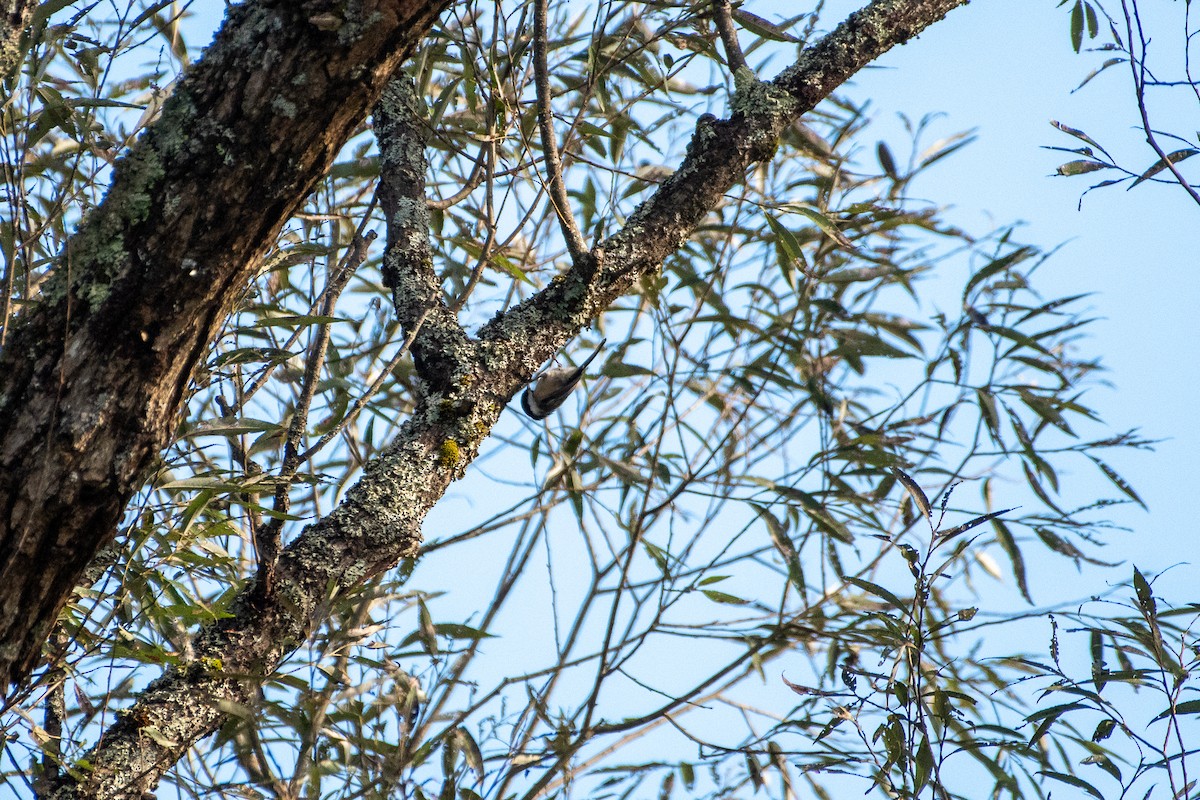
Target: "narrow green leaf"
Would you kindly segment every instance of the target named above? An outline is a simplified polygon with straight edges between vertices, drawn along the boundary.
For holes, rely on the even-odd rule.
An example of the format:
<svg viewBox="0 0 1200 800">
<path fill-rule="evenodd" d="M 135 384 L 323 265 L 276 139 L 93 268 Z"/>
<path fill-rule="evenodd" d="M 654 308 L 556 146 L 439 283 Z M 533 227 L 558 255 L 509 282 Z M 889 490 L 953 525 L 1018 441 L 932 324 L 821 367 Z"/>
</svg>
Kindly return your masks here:
<svg viewBox="0 0 1200 800">
<path fill-rule="evenodd" d="M 72 107 L 111 107 L 137 109 L 141 109 L 143 105 L 102 98 L 71 98 L 69 102 Z"/>
<path fill-rule="evenodd" d="M 73 0 L 46 0 L 37 5 L 31 18 L 30 26 L 35 29 L 46 23 L 52 16 L 68 6 L 72 5 Z"/>
<path fill-rule="evenodd" d="M 1081 0 L 1076 0 L 1071 12 L 1070 29 L 1070 34 L 1072 47 L 1075 53 L 1079 53 L 1081 49 L 1084 26 L 1084 13 Z"/>
<path fill-rule="evenodd" d="M 467 625 L 456 623 L 440 623 L 436 625 L 436 632 L 440 635 L 450 639 L 477 640 L 488 638 L 494 638 L 494 634 L 489 633 Z"/>
<path fill-rule="evenodd" d="M 718 603 L 732 605 L 746 605 L 749 601 L 730 594 L 714 590 L 709 590 L 705 589 L 700 591 L 709 599 Z"/>
<path fill-rule="evenodd" d="M 691 790 L 695 782 L 695 774 L 693 765 L 687 762 L 681 762 L 678 766 L 681 778 L 686 789 Z"/>
<path fill-rule="evenodd" d="M 847 720 L 847 717 L 841 716 L 836 716 L 827 723 L 826 724 L 814 739 L 814 744 L 820 741 L 831 733 L 844 722 Z"/>
<path fill-rule="evenodd" d="M 783 28 L 761 17 L 735 6 L 732 10 L 732 17 L 743 27 L 749 31 L 761 37 L 770 40 L 798 44 L 803 41 Z"/>
<path fill-rule="evenodd" d="M 1153 590 L 1140 571 L 1135 566 L 1134 571 L 1134 586 L 1139 605 L 1148 616 L 1154 616 L 1156 612 L 1156 602 L 1153 596 Z"/>
<path fill-rule="evenodd" d="M 1200 700 L 1190 700 L 1175 704 L 1174 708 L 1168 708 L 1156 716 L 1152 721 L 1157 721 L 1169 717 L 1186 714 L 1200 714 Z"/>
<path fill-rule="evenodd" d="M 795 274 L 795 267 L 797 263 L 803 268 L 807 268 L 807 263 L 804 257 L 801 244 L 793 232 L 784 225 L 772 214 L 766 213 L 764 217 L 775 236 L 775 243 L 781 254 L 786 257 L 780 259 L 780 264 L 783 275 L 789 286 L 795 289 L 797 285 Z"/>
<path fill-rule="evenodd" d="M 963 292 L 963 303 L 968 302 L 972 291 L 975 287 L 992 276 L 1009 269 L 1034 255 L 1037 251 L 1031 247 L 1020 247 L 998 258 L 994 259 L 977 271 L 968 281 Z"/>
<path fill-rule="evenodd" d="M 920 167 L 924 169 L 951 155 L 974 142 L 977 137 L 969 130 L 938 141 L 924 152 L 920 161 Z"/>
<path fill-rule="evenodd" d="M 669 568 L 668 553 L 661 548 L 647 541 L 643 540 L 642 544 L 643 548 L 646 552 L 656 564 L 665 577 L 669 577 Z"/>
<path fill-rule="evenodd" d="M 890 591 L 879 585 L 863 579 L 851 576 L 843 576 L 843 580 L 885 600 L 890 605 L 902 612 L 908 613 L 909 606 Z"/>
<path fill-rule="evenodd" d="M 1010 559 L 1013 569 L 1013 574 L 1022 595 L 1028 603 L 1033 603 L 1026 581 L 1026 572 L 1022 554 L 1011 533 L 1003 521 L 998 518 L 992 518 L 991 522 L 997 536 L 997 540 Z"/>
<path fill-rule="evenodd" d="M 418 628 L 416 633 L 418 638 L 428 654 L 435 656 L 439 653 L 436 628 L 423 598 L 418 597 Z"/>
<path fill-rule="evenodd" d="M 747 769 L 747 773 L 752 785 L 755 787 L 756 791 L 765 785 L 761 767 L 757 761 L 756 757 L 750 753 L 745 753 L 744 757 Z"/>
<path fill-rule="evenodd" d="M 1112 168 L 1112 165 L 1092 160 L 1085 159 L 1069 161 L 1057 167 L 1055 173 L 1059 176 L 1072 176 L 1089 173 L 1089 172 Z"/>
<path fill-rule="evenodd" d="M 309 314 L 292 314 L 276 316 L 266 316 L 245 327 L 252 329 L 255 328 L 294 327 L 329 324 L 352 321 L 347 318 L 334 316 Z"/>
<path fill-rule="evenodd" d="M 468 767 L 480 780 L 486 776 L 484 759 L 477 743 L 471 735 L 465 728 L 460 727 L 455 730 L 455 735 L 461 748 Z"/>
<path fill-rule="evenodd" d="M 1035 473 L 1030 467 L 1029 463 L 1023 459 L 1022 466 L 1027 482 L 1030 487 L 1042 502 L 1061 515 L 1063 513 L 1053 501 L 1042 484 Z"/>
<path fill-rule="evenodd" d="M 167 736 L 156 726 L 144 726 L 139 729 L 140 733 L 144 734 L 150 738 L 157 744 L 165 749 L 171 749 L 176 748 L 180 745 L 177 741 Z"/>
<path fill-rule="evenodd" d="M 915 761 L 914 788 L 913 795 L 919 797 L 934 770 L 934 761 L 932 752 L 927 735 L 923 736 L 917 750 Z"/>
<path fill-rule="evenodd" d="M 985 423 L 994 441 L 1001 442 L 1000 433 L 1000 421 L 995 398 L 987 388 L 981 387 L 976 389 L 977 400 Z"/>
<path fill-rule="evenodd" d="M 932 524 L 930 503 L 925 493 L 918 483 L 906 473 L 898 468 L 893 468 L 893 473 L 913 498 L 919 509 L 926 519 Z"/>
<path fill-rule="evenodd" d="M 840 229 L 834 221 L 820 211 L 808 206 L 796 203 L 788 203 L 785 207 L 788 211 L 799 214 L 807 218 L 816 224 L 819 229 L 843 247 L 852 250 L 856 248 L 853 244 Z"/>
<path fill-rule="evenodd" d="M 948 539 L 961 534 L 981 524 L 1014 510 L 1014 508 L 1008 508 L 1002 510 L 979 516 L 967 522 L 940 533 L 939 537 L 943 539 Z"/>
<path fill-rule="evenodd" d="M 885 173 L 893 180 L 899 179 L 895 161 L 889 148 L 884 142 L 880 141 L 877 145 L 877 157 Z"/>
<path fill-rule="evenodd" d="M 854 537 L 844 525 L 831 517 L 823 509 L 804 506 L 802 510 L 814 523 L 818 529 L 847 544 L 853 543 Z"/>
<path fill-rule="evenodd" d="M 855 267 L 849 267 L 832 271 L 823 275 L 820 279 L 826 283 L 843 285 L 851 283 L 893 278 L 901 278 L 907 274 L 903 271 L 890 264 Z M 848 312 L 839 305 L 840 311 L 839 316 L 848 316 Z M 825 303 L 834 303 L 837 301 L 824 300 Z"/>
<path fill-rule="evenodd" d="M 1103 795 L 1093 786 L 1080 778 L 1067 774 L 1050 771 L 1043 771 L 1036 773 L 1081 789 L 1082 789 L 1099 800 L 1104 800 Z"/>
<path fill-rule="evenodd" d="M 1107 681 L 1107 668 L 1105 663 L 1103 635 L 1100 630 L 1092 629 L 1090 633 L 1091 667 L 1093 678 L 1096 685 L 1097 695 L 1102 691 Z"/>
<path fill-rule="evenodd" d="M 1118 57 L 1105 60 L 1100 66 L 1090 71 L 1078 85 L 1072 91 L 1077 91 L 1085 86 L 1092 80 L 1104 71 L 1112 66 L 1125 63 L 1127 59 Z"/>
<path fill-rule="evenodd" d="M 275 432 L 282 429 L 281 423 L 249 418 L 225 418 L 206 419 L 198 423 L 192 428 L 180 434 L 180 439 L 199 436 L 212 435 L 228 436 L 249 433 Z"/>
<path fill-rule="evenodd" d="M 501 253 L 493 253 L 490 260 L 490 265 L 504 272 L 515 279 L 530 285 L 534 285 L 532 280 L 513 262 Z"/>
<path fill-rule="evenodd" d="M 1109 757 L 1101 753 L 1095 753 L 1081 760 L 1080 764 L 1094 764 L 1098 766 L 1119 782 L 1122 780 L 1121 772 L 1111 760 Z"/>
<path fill-rule="evenodd" d="M 1128 188 L 1131 189 L 1135 186 L 1159 173 L 1165 169 L 1170 165 L 1178 163 L 1200 152 L 1200 150 L 1192 148 L 1185 148 L 1173 152 L 1169 154 L 1164 158 L 1159 160 L 1136 179 Z"/>
<path fill-rule="evenodd" d="M 1128 482 L 1107 464 L 1095 456 L 1088 456 L 1113 484 L 1127 496 L 1143 508 L 1148 511 L 1148 507 Z"/>
<path fill-rule="evenodd" d="M 1036 745 L 1058 718 L 1068 712 L 1087 708 L 1081 703 L 1073 702 L 1058 705 L 1036 712 L 1027 717 L 1025 721 L 1038 723 L 1028 742 L 1031 747 Z"/>
</svg>

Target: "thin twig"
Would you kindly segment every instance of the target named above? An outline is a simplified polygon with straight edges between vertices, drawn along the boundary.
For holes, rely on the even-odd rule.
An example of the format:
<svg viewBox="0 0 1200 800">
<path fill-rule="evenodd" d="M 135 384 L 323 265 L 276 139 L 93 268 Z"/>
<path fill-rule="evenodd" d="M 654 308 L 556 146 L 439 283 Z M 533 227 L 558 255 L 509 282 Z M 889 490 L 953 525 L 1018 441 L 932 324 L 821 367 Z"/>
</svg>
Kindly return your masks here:
<svg viewBox="0 0 1200 800">
<path fill-rule="evenodd" d="M 743 53 L 740 47 L 732 17 L 732 9 L 729 0 L 713 0 L 713 13 L 715 22 L 726 53 L 726 57 L 729 68 L 733 72 L 747 66 Z"/>
<path fill-rule="evenodd" d="M 1145 63 L 1148 47 L 1136 2 L 1133 5 L 1132 20 L 1127 3 L 1122 3 L 1125 14 L 1127 31 L 1129 39 L 1130 63 L 1139 113 L 1147 142 L 1159 157 L 1161 162 L 1173 175 L 1180 186 L 1186 191 L 1196 204 L 1200 206 L 1200 194 L 1186 179 L 1158 142 L 1151 125 L 1145 98 L 1145 92 L 1147 68 Z M 1141 52 L 1137 58 L 1133 58 L 1133 39 L 1135 22 Z"/>
<path fill-rule="evenodd" d="M 293 479 L 302 460 L 299 453 L 300 442 L 306 431 L 309 412 L 321 372 L 325 363 L 332 326 L 330 322 L 322 322 L 318 326 L 314 340 L 310 345 L 301 392 L 296 404 L 285 443 L 283 460 L 276 483 L 273 510 L 278 514 L 254 533 L 258 564 L 263 578 L 259 586 L 261 593 L 269 594 L 273 585 L 275 563 L 278 556 L 283 519 L 290 507 L 290 490 Z M 356 234 L 341 264 L 335 271 L 326 289 L 321 307 L 321 316 L 332 317 L 337 301 L 352 275 L 365 260 L 371 243 L 378 235 L 372 230 L 365 237 Z"/>
<path fill-rule="evenodd" d="M 434 309 L 429 305 L 418 319 L 406 337 L 399 351 L 389 360 L 373 383 L 355 402 L 337 424 L 319 439 L 317 443 L 298 456 L 297 465 L 302 464 L 307 461 L 350 424 L 391 375 L 398 362 L 409 352 L 429 313 Z"/>
<path fill-rule="evenodd" d="M 236 414 L 243 408 L 248 400 L 267 383 L 274 370 L 281 362 L 277 361 L 266 366 L 252 384 L 231 408 L 230 413 Z M 363 238 L 363 233 L 378 202 L 378 190 L 376 190 L 355 232 L 352 242 Z M 282 346 L 281 350 L 290 350 L 303 334 L 304 327 L 300 326 Z M 344 275 L 348 279 L 352 273 L 346 271 L 345 267 L 354 251 L 351 247 L 343 257 L 342 262 L 337 268 L 336 275 Z M 333 286 L 332 282 L 321 295 L 314 299 L 309 308 L 308 314 L 315 314 L 325 299 L 324 295 Z M 373 241 L 375 234 L 370 234 Z"/>
<path fill-rule="evenodd" d="M 449 306 L 450 313 L 455 314 L 464 306 L 469 297 L 480 281 L 485 268 L 489 261 L 495 244 L 495 220 L 493 187 L 494 183 L 493 171 L 495 164 L 495 139 L 489 135 L 489 146 L 486 153 L 487 169 L 487 185 L 485 201 L 486 207 L 485 219 L 487 226 L 487 232 L 479 256 L 467 282 L 460 294 Z"/>
<path fill-rule="evenodd" d="M 427 207 L 434 210 L 444 210 L 457 204 L 464 199 L 482 183 L 484 176 L 483 164 L 487 161 L 490 167 L 494 162 L 493 155 L 495 147 L 495 141 L 490 135 L 484 143 L 474 161 L 473 168 L 466 181 L 459 191 L 450 197 L 438 200 L 426 199 Z"/>
<path fill-rule="evenodd" d="M 550 84 L 547 60 L 547 30 L 548 0 L 536 0 L 534 20 L 534 61 L 537 110 L 541 142 L 548 169 L 549 195 L 564 236 L 569 254 L 574 264 L 583 264 L 590 254 L 585 241 L 571 212 L 562 173 L 562 162 L 557 147 L 553 126 Z"/>
</svg>

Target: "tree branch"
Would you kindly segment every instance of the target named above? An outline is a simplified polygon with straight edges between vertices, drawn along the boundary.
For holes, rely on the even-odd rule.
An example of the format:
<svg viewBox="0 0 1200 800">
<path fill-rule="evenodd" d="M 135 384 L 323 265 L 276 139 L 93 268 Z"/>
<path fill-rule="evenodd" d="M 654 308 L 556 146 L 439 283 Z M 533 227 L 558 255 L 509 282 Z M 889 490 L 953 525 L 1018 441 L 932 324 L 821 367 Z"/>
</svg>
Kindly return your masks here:
<svg viewBox="0 0 1200 800">
<path fill-rule="evenodd" d="M 731 72 L 735 73 L 740 69 L 747 66 L 744 55 L 738 42 L 736 29 L 733 23 L 730 0 L 713 0 L 713 13 L 718 32 L 726 52 L 726 60 Z"/>
<path fill-rule="evenodd" d="M 430 214 L 425 195 L 425 178 L 428 164 L 424 152 L 424 128 L 415 113 L 416 101 L 410 78 L 399 74 L 388 86 L 375 110 L 375 126 L 380 149 L 380 203 L 387 221 L 387 244 L 383 264 L 384 283 L 392 292 L 397 318 L 413 343 L 414 360 L 418 374 L 434 392 L 449 389 L 446 382 L 474 357 L 467 345 L 467 337 L 443 298 L 438 277 L 434 271 L 429 240 Z"/>
<path fill-rule="evenodd" d="M 151 684 L 125 716 L 107 731 L 87 758 L 93 769 L 59 797 L 124 797 L 150 790 L 164 770 L 196 740 L 216 728 L 231 708 L 247 704 L 255 689 L 310 634 L 329 595 L 351 590 L 417 551 L 421 520 L 471 461 L 508 402 L 540 364 L 641 276 L 654 271 L 755 160 L 771 157 L 780 132 L 860 68 L 898 42 L 903 42 L 965 0 L 877 0 L 839 26 L 772 84 L 756 83 L 737 92 L 730 120 L 701 119 L 681 168 L 632 216 L 626 228 L 608 240 L 594 272 L 577 263 L 564 278 L 486 325 L 478 342 L 467 341 L 442 303 L 431 271 L 418 259 L 391 274 L 398 312 L 407 326 L 428 314 L 419 336 L 450 371 L 425 393 L 395 439 L 329 516 L 310 526 L 280 555 L 274 600 L 256 606 L 252 587 L 242 592 L 227 617 L 203 629 L 195 640 L 196 662 L 172 670 Z M 389 210 L 389 239 L 401 206 L 426 208 L 412 199 Z M 385 152 L 380 169 L 391 160 Z"/>
<path fill-rule="evenodd" d="M 411 50 L 449 0 L 353 0 L 316 14 L 317 4 L 251 2 L 229 6 L 227 20 L 210 49 L 179 84 L 160 117 L 116 167 L 107 196 L 70 241 L 47 283 L 39 305 L 18 321 L 0 357 L 0 647 L 0 687 L 28 675 L 55 618 L 92 556 L 109 540 L 134 489 L 171 436 L 193 372 L 232 303 L 256 269 L 261 255 L 364 117 L 398 63 Z"/>
<path fill-rule="evenodd" d="M 543 361 L 559 350 L 577 332 L 643 276 L 659 269 L 664 259 L 681 245 L 700 221 L 743 176 L 750 165 L 773 156 L 781 132 L 858 71 L 892 47 L 907 41 L 967 0 L 873 0 L 800 55 L 799 59 L 771 82 L 758 82 L 739 88 L 731 102 L 733 114 L 725 121 L 706 115 L 700 118 L 682 165 L 630 217 L 626 227 L 596 247 L 594 276 L 585 265 L 573 267 L 568 276 L 486 325 L 480 338 L 505 340 L 528 333 L 534 344 L 533 358 Z"/>
<path fill-rule="evenodd" d="M 554 132 L 547 50 L 548 38 L 547 26 L 548 0 L 535 0 L 533 44 L 536 98 L 540 138 L 548 172 L 549 196 L 566 242 L 573 263 L 577 265 L 590 261 L 588 249 L 571 211 L 562 173 L 563 167 Z"/>
<path fill-rule="evenodd" d="M 1147 143 L 1159 158 L 1159 163 L 1169 170 L 1176 181 L 1196 204 L 1200 205 L 1200 192 L 1189 183 L 1179 168 L 1160 144 L 1150 122 L 1148 108 L 1145 97 L 1145 88 L 1147 84 L 1147 72 L 1146 61 L 1149 42 L 1145 36 L 1136 2 L 1134 2 L 1132 15 L 1127 5 L 1122 4 L 1125 13 L 1126 33 L 1129 43 L 1128 47 L 1130 56 L 1129 62 L 1141 124 Z M 1135 58 L 1133 51 L 1136 40 L 1140 45 L 1140 54 Z"/>
</svg>

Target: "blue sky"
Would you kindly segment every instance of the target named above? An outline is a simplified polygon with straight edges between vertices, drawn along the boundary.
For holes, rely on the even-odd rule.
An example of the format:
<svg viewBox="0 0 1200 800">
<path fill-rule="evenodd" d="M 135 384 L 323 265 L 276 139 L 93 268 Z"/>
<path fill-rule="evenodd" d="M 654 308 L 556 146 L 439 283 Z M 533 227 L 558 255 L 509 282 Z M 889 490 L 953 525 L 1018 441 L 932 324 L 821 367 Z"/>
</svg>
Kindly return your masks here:
<svg viewBox="0 0 1200 800">
<path fill-rule="evenodd" d="M 913 192 L 939 203 L 953 203 L 950 219 L 975 232 L 1022 220 L 1021 239 L 1045 247 L 1064 246 L 1038 277 L 1047 294 L 1095 293 L 1090 302 L 1097 320 L 1083 353 L 1102 355 L 1113 388 L 1098 387 L 1085 398 L 1116 431 L 1138 426 L 1146 437 L 1165 439 L 1154 453 L 1111 453 L 1110 460 L 1134 485 L 1150 507 L 1149 514 L 1133 506 L 1113 509 L 1113 520 L 1130 528 L 1131 534 L 1114 537 L 1107 559 L 1134 562 L 1149 575 L 1188 559 L 1196 546 L 1188 500 L 1198 486 L 1189 456 L 1200 447 L 1190 401 L 1198 352 L 1194 306 L 1200 297 L 1200 275 L 1192 268 L 1196 207 L 1178 187 L 1145 185 L 1129 193 L 1119 186 L 1089 194 L 1079 210 L 1079 197 L 1095 176 L 1053 177 L 1055 167 L 1071 157 L 1043 149 L 1043 145 L 1074 146 L 1076 142 L 1049 126 L 1052 118 L 1088 132 L 1135 166 L 1153 161 L 1140 139 L 1127 71 L 1115 68 L 1077 94 L 1070 92 L 1103 57 L 1073 55 L 1068 41 L 1068 12 L 1053 0 L 975 0 L 859 75 L 846 92 L 857 99 L 870 98 L 878 122 L 874 132 L 903 141 L 895 115 L 901 111 L 916 119 L 929 112 L 943 112 L 932 132 L 942 137 L 977 128 L 978 140 L 932 169 L 915 184 Z M 1075 580 L 1054 586 L 1065 596 L 1083 596 L 1130 577 L 1128 566 L 1106 572 L 1090 570 Z M 1187 563 L 1170 572 L 1158 591 L 1178 603 L 1193 599 L 1197 568 Z M 1074 504 L 1086 504 L 1089 481 L 1098 497 L 1115 493 L 1094 470 L 1075 486 Z M 1167 111 L 1162 127 L 1194 132 L 1194 104 Z M 834 0 L 826 4 L 821 28 L 828 29 L 862 3 Z M 770 19 L 780 19 L 772 7 L 795 13 L 790 3 L 751 3 L 746 8 Z M 1061 558 L 1044 568 L 1070 573 Z M 199 16 L 223 10 L 219 3 L 208 3 Z M 449 502 L 430 516 L 456 513 Z M 208 41 L 208 36 L 193 36 L 193 46 Z M 466 568 L 460 565 L 454 577 L 462 580 Z M 1179 10 L 1179 2 L 1160 5 Z"/>
<path fill-rule="evenodd" d="M 1189 395 L 1198 354 L 1193 307 L 1200 296 L 1200 277 L 1190 267 L 1192 244 L 1187 235 L 1199 210 L 1177 186 L 1142 185 L 1130 193 L 1118 186 L 1090 193 L 1079 209 L 1080 194 L 1100 177 L 1055 177 L 1055 168 L 1073 157 L 1043 148 L 1078 144 L 1049 124 L 1052 119 L 1089 132 L 1132 168 L 1148 167 L 1154 159 L 1142 142 L 1127 71 L 1115 67 L 1079 92 L 1071 92 L 1105 56 L 1072 53 L 1068 35 L 1069 7 L 1057 8 L 1055 0 L 976 0 L 858 75 L 842 92 L 858 100 L 870 98 L 876 121 L 871 132 L 898 144 L 905 140 L 896 116 L 900 111 L 915 119 L 932 112 L 942 112 L 931 133 L 945 137 L 976 128 L 977 141 L 929 170 L 913 187 L 913 194 L 951 207 L 949 219 L 976 233 L 1020 221 L 1019 238 L 1047 249 L 1062 248 L 1038 274 L 1038 284 L 1049 297 L 1092 292 L 1090 337 L 1079 344 L 1081 357 L 1101 356 L 1112 387 L 1096 386 L 1084 399 L 1115 432 L 1137 427 L 1146 438 L 1163 439 L 1154 452 L 1109 452 L 1105 457 L 1132 483 L 1149 506 L 1149 513 L 1131 504 L 1111 509 L 1111 522 L 1130 528 L 1129 534 L 1111 533 L 1103 559 L 1125 562 L 1111 571 L 1088 567 L 1079 575 L 1062 559 L 1028 552 L 1034 599 L 1046 604 L 1103 593 L 1109 585 L 1130 580 L 1133 564 L 1149 575 L 1176 566 L 1156 586 L 1159 595 L 1178 605 L 1195 599 L 1196 567 L 1185 562 L 1196 548 L 1187 500 L 1197 486 L 1189 458 L 1198 445 Z M 994 652 L 1046 652 L 1051 627 L 1044 618 L 1033 618 L 1026 627 L 988 637 Z M 1117 494 L 1097 471 L 1080 469 L 1069 485 L 1068 507 Z M 426 521 L 429 535 L 461 513 L 465 490 L 459 484 Z M 1015 595 L 986 587 L 982 613 L 1028 609 Z M 968 264 L 948 280 L 958 291 L 942 300 L 922 295 L 930 315 L 939 307 L 953 314 Z M 1159 125 L 1186 133 L 1197 129 L 1187 114 L 1194 105 L 1167 110 Z M 791 4 L 747 2 L 746 9 L 774 21 L 796 12 Z M 821 27 L 825 31 L 862 3 L 827 2 Z M 489 642 L 489 654 L 508 664 L 506 642 Z M 785 669 L 794 680 L 803 667 L 792 661 Z M 1085 651 L 1075 639 L 1065 646 L 1076 656 Z M 783 62 L 763 70 L 760 77 L 771 78 Z M 868 161 L 874 138 L 861 141 Z M 1183 4 L 1159 4 L 1179 11 Z M 1162 40 L 1165 56 L 1172 41 Z"/>
<path fill-rule="evenodd" d="M 1069 5 L 1057 9 L 1054 0 L 984 1 L 961 8 L 857 77 L 852 95 L 871 98 L 881 123 L 903 111 L 914 118 L 931 111 L 945 112 L 933 129 L 940 136 L 976 127 L 979 139 L 933 169 L 915 186 L 915 192 L 954 206 L 950 217 L 973 230 L 1020 219 L 1022 238 L 1046 248 L 1064 245 L 1038 277 L 1047 293 L 1095 292 L 1090 302 L 1097 318 L 1083 352 L 1101 355 L 1112 389 L 1096 388 L 1085 398 L 1114 429 L 1138 427 L 1146 438 L 1163 439 L 1153 453 L 1112 453 L 1112 463 L 1135 487 L 1150 508 L 1149 514 L 1133 506 L 1114 510 L 1113 519 L 1132 528 L 1132 536 L 1118 537 L 1105 557 L 1131 560 L 1149 574 L 1179 563 L 1195 551 L 1195 527 L 1189 501 L 1198 485 L 1192 457 L 1200 445 L 1194 413 L 1195 366 L 1200 359 L 1195 306 L 1200 296 L 1200 273 L 1194 268 L 1197 207 L 1178 186 L 1109 187 L 1087 194 L 1079 210 L 1080 194 L 1107 174 L 1054 177 L 1055 168 L 1073 156 L 1042 149 L 1046 145 L 1072 147 L 1080 143 L 1050 127 L 1051 118 L 1084 130 L 1135 169 L 1154 163 L 1139 128 L 1128 69 L 1115 66 L 1078 92 L 1071 92 L 1108 54 L 1073 54 L 1068 37 Z M 1178 105 L 1157 107 L 1156 126 L 1188 135 L 1196 130 L 1196 97 L 1180 92 L 1168 99 Z M 1155 29 L 1154 54 L 1176 57 L 1183 3 L 1146 3 L 1164 14 L 1165 24 Z M 1160 587 L 1178 603 L 1194 599 L 1195 567 L 1189 564 L 1174 568 Z M 838 2 L 825 17 L 827 25 L 856 4 Z M 1097 493 L 1107 493 L 1103 478 L 1097 475 Z"/>
<path fill-rule="evenodd" d="M 869 97 L 874 114 L 872 133 L 902 147 L 905 140 L 897 115 L 902 112 L 915 120 L 928 113 L 941 114 L 930 130 L 936 138 L 975 128 L 977 140 L 922 175 L 912 193 L 951 207 L 947 218 L 974 232 L 1020 221 L 1019 238 L 1043 248 L 1063 247 L 1037 277 L 1047 295 L 1095 292 L 1090 302 L 1096 320 L 1081 348 L 1084 355 L 1101 355 L 1112 388 L 1095 388 L 1085 399 L 1115 431 L 1137 427 L 1146 438 L 1163 439 L 1154 453 L 1110 452 L 1111 464 L 1132 483 L 1150 508 L 1150 514 L 1132 506 L 1114 510 L 1114 521 L 1132 528 L 1133 536 L 1113 538 L 1109 559 L 1133 559 L 1146 572 L 1159 572 L 1188 556 L 1194 536 L 1186 499 L 1199 485 L 1188 458 L 1200 445 L 1192 417 L 1193 366 L 1200 360 L 1194 305 L 1200 297 L 1200 273 L 1190 268 L 1194 245 L 1188 233 L 1200 211 L 1178 186 L 1143 185 L 1130 192 L 1114 186 L 1080 197 L 1104 172 L 1070 178 L 1053 175 L 1057 166 L 1073 157 L 1043 146 L 1072 147 L 1080 143 L 1050 126 L 1052 118 L 1091 134 L 1133 169 L 1154 162 L 1139 128 L 1127 69 L 1115 66 L 1078 92 L 1071 92 L 1107 54 L 1073 54 L 1068 37 L 1069 7 L 1054 0 L 975 0 L 862 71 L 843 92 L 860 101 Z M 1145 3 L 1163 16 L 1153 31 L 1155 57 L 1178 58 L 1177 35 L 1183 3 Z M 1169 99 L 1179 105 L 1156 108 L 1158 126 L 1183 133 L 1200 128 L 1195 98 L 1179 93 Z M 825 4 L 819 30 L 826 31 L 863 4 L 862 0 L 831 0 Z M 745 8 L 774 21 L 796 13 L 792 3 L 748 1 Z M 221 7 L 199 4 L 189 26 L 198 31 L 214 24 Z M 1176 568 L 1168 578 L 1183 591 L 1196 576 L 1193 567 Z M 1095 495 L 1111 496 L 1112 488 L 1096 473 Z M 208 42 L 208 32 L 190 35 L 193 47 Z M 761 77 L 770 79 L 784 63 L 765 68 Z M 1127 569 L 1111 579 L 1129 578 Z"/>
</svg>

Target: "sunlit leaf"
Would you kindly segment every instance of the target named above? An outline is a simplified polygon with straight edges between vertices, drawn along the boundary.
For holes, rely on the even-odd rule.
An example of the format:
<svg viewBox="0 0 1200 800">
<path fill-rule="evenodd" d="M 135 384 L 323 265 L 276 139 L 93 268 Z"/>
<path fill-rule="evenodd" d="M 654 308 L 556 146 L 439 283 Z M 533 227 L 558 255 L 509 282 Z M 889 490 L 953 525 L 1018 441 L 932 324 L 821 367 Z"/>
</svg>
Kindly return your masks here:
<svg viewBox="0 0 1200 800">
<path fill-rule="evenodd" d="M 1083 159 L 1085 160 L 1076 160 L 1064 163 L 1056 168 L 1056 174 L 1060 176 L 1072 176 L 1100 170 L 1112 168 L 1112 165 L 1097 161 Z"/>
</svg>

